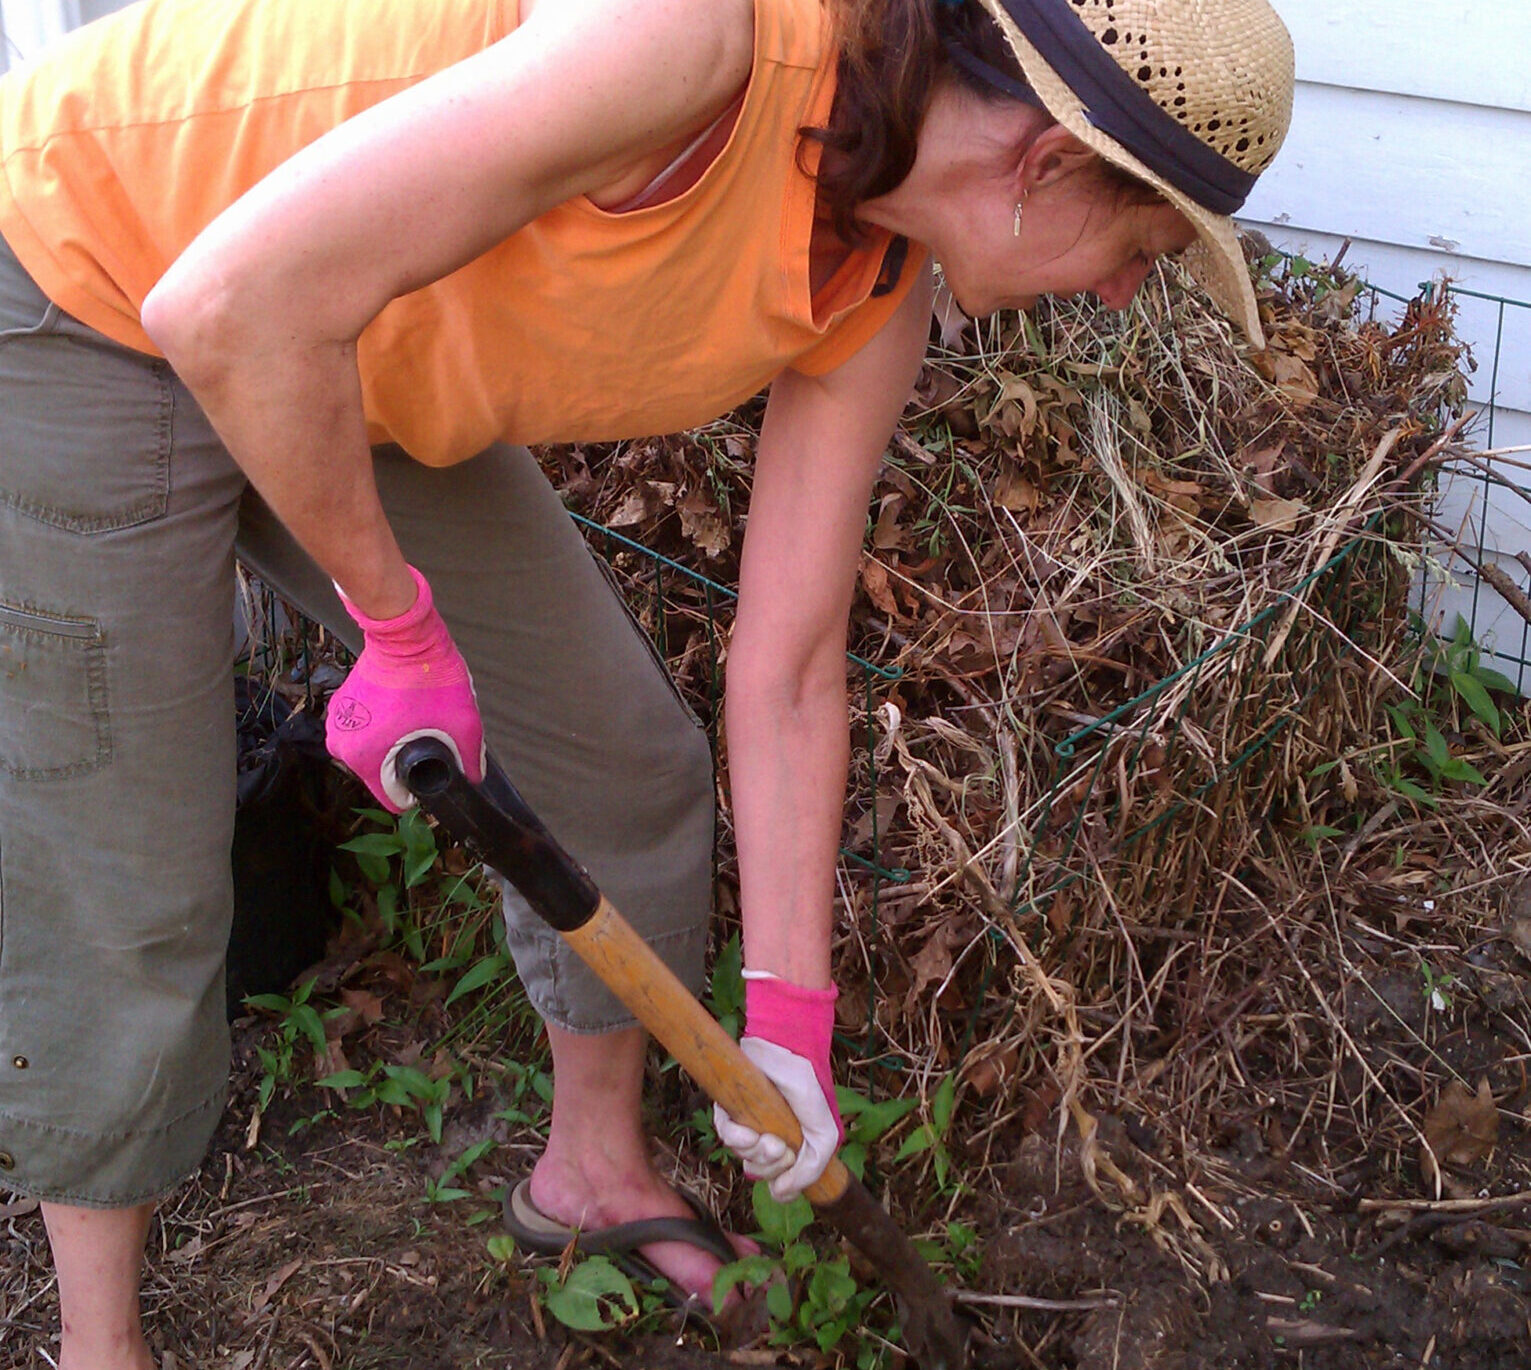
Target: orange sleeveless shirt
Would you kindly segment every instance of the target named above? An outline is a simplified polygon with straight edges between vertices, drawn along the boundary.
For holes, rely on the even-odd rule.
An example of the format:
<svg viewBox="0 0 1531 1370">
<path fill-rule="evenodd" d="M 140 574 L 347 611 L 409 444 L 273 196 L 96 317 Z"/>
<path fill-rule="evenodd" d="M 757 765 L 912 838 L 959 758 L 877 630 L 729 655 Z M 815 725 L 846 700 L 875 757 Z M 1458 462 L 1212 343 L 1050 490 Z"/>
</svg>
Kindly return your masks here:
<svg viewBox="0 0 1531 1370">
<path fill-rule="evenodd" d="M 464 460 L 496 439 L 528 443 L 605 440 L 692 428 L 750 397 L 786 368 L 822 375 L 863 346 L 895 310 L 918 273 L 914 252 L 893 289 L 873 294 L 890 240 L 880 232 L 815 295 L 809 287 L 816 145 L 799 160 L 799 128 L 827 120 L 834 89 L 834 50 L 819 0 L 756 0 L 754 67 L 733 136 L 699 182 L 673 201 L 625 213 L 606 213 L 582 197 L 554 209 L 448 277 L 390 303 L 360 336 L 358 354 L 369 434 L 435 466 Z M 139 305 L 165 269 L 214 216 L 286 158 L 349 116 L 507 36 L 519 23 L 519 0 L 148 0 L 75 33 L 41 66 L 0 79 L 0 232 L 47 296 L 113 340 L 156 354 L 139 322 Z"/>
</svg>

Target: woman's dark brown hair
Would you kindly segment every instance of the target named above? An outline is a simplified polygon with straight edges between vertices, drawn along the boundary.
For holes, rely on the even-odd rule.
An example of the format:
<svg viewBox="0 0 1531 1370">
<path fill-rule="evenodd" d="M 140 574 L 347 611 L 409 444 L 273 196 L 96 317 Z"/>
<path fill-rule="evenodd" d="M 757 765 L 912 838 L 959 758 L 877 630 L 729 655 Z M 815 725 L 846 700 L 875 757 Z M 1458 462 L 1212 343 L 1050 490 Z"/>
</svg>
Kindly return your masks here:
<svg viewBox="0 0 1531 1370">
<path fill-rule="evenodd" d="M 823 159 L 818 179 L 819 195 L 840 238 L 853 245 L 865 240 L 854 214 L 858 204 L 891 191 L 905 179 L 914 164 L 918 134 L 938 80 L 949 75 L 984 99 L 1009 99 L 949 61 L 944 44 L 958 43 L 986 63 L 1020 81 L 1020 70 L 998 27 L 977 4 L 950 5 L 938 0 L 827 0 L 840 46 L 837 92 L 827 126 L 803 131 L 832 155 Z"/>
<path fill-rule="evenodd" d="M 865 242 L 865 233 L 855 217 L 859 204 L 892 191 L 905 179 L 914 164 L 919 132 L 938 81 L 949 78 L 983 100 L 997 103 L 1014 99 L 950 59 L 947 45 L 958 46 L 995 71 L 1023 85 L 1022 72 L 1002 32 L 976 0 L 953 4 L 938 0 L 824 0 L 836 29 L 840 52 L 836 95 L 827 126 L 802 130 L 804 137 L 822 144 L 825 152 L 817 180 L 820 201 L 840 239 L 855 247 Z M 1098 169 L 1102 179 L 1127 202 L 1152 203 L 1160 198 L 1154 189 L 1102 159 Z"/>
</svg>

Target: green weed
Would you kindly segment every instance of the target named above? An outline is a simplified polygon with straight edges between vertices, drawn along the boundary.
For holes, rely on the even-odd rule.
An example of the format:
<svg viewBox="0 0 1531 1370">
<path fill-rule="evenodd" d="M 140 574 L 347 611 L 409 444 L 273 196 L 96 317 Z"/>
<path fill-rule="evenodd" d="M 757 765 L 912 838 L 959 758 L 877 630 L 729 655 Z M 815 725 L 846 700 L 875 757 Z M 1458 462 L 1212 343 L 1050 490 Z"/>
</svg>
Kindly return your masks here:
<svg viewBox="0 0 1531 1370">
<path fill-rule="evenodd" d="M 467 1174 L 469 1169 L 498 1145 L 493 1138 L 485 1138 L 468 1147 L 446 1167 L 440 1177 L 426 1180 L 425 1197 L 427 1203 L 448 1203 L 457 1200 L 472 1197 L 472 1191 L 460 1187 L 455 1183 Z"/>
<path fill-rule="evenodd" d="M 865 1180 L 868 1155 L 873 1144 L 905 1117 L 919 1107 L 918 1098 L 898 1098 L 877 1103 L 845 1087 L 837 1087 L 837 1102 L 846 1126 L 846 1141 L 840 1152 L 840 1159 L 858 1179 Z"/>
<path fill-rule="evenodd" d="M 617 1330 L 635 1323 L 645 1310 L 632 1281 L 606 1257 L 597 1255 L 588 1258 L 573 1266 L 562 1280 L 557 1269 L 544 1267 L 538 1271 L 543 1306 L 559 1322 L 572 1329 L 591 1332 Z"/>
<path fill-rule="evenodd" d="M 970 1283 L 978 1277 L 982 1263 L 982 1248 L 976 1229 L 959 1221 L 949 1221 L 946 1225 L 944 1240 L 925 1238 L 915 1239 L 914 1244 L 924 1259 L 933 1266 L 944 1266 L 952 1269 L 962 1283 Z"/>
<path fill-rule="evenodd" d="M 892 1314 L 883 1314 L 876 1290 L 861 1288 L 846 1256 L 823 1256 L 804 1235 L 813 1217 L 809 1203 L 800 1197 L 785 1205 L 775 1202 L 763 1180 L 754 1186 L 752 1201 L 758 1229 L 754 1236 L 766 1250 L 723 1267 L 716 1276 L 712 1292 L 715 1311 L 721 1310 L 730 1293 L 741 1284 L 762 1288 L 770 1321 L 769 1344 L 781 1347 L 813 1346 L 821 1353 L 835 1352 L 839 1364 L 854 1363 L 858 1370 L 881 1370 L 895 1358 L 900 1329 Z M 966 1270 L 976 1255 L 976 1243 L 971 1230 L 950 1224 L 948 1262 Z"/>
<path fill-rule="evenodd" d="M 1438 1012 L 1445 1012 L 1450 1010 L 1453 1001 L 1451 991 L 1458 982 L 1458 977 L 1449 972 L 1439 972 L 1427 961 L 1421 959 L 1420 966 L 1424 996 L 1431 1007 Z"/>
<path fill-rule="evenodd" d="M 862 1290 L 850 1270 L 848 1257 L 823 1258 L 802 1235 L 813 1219 L 811 1207 L 801 1196 L 786 1205 L 775 1202 L 764 1181 L 756 1183 L 752 1198 L 758 1228 L 757 1239 L 780 1254 L 750 1256 L 722 1268 L 713 1282 L 713 1307 L 720 1312 L 729 1293 L 741 1283 L 766 1287 L 765 1303 L 771 1320 L 770 1343 L 783 1347 L 809 1341 L 824 1353 L 836 1348 L 849 1332 L 862 1326 L 876 1291 Z"/>
<path fill-rule="evenodd" d="M 243 1002 L 248 1007 L 274 1014 L 278 1020 L 275 1042 L 270 1046 L 258 1045 L 256 1049 L 263 1073 L 258 1088 L 258 1110 L 266 1111 L 277 1087 L 291 1084 L 294 1080 L 294 1059 L 299 1044 L 305 1041 L 312 1047 L 315 1055 L 322 1058 L 327 1050 L 324 1020 L 335 1016 L 340 1010 L 330 1009 L 323 1015 L 309 1002 L 315 983 L 310 978 L 301 984 L 289 996 L 266 994 L 247 996 Z"/>
<path fill-rule="evenodd" d="M 514 1125 L 528 1126 L 545 1132 L 548 1111 L 553 1097 L 552 1077 L 535 1062 L 506 1061 L 504 1065 L 505 1074 L 503 1078 L 508 1084 L 511 1100 L 507 1106 L 493 1116 Z"/>
<path fill-rule="evenodd" d="M 380 1103 L 420 1114 L 430 1140 L 439 1145 L 442 1133 L 443 1112 L 454 1082 L 452 1073 L 435 1080 L 416 1066 L 374 1062 L 365 1072 L 353 1069 L 344 1070 L 324 1077 L 314 1082 L 320 1087 L 341 1090 L 358 1090 L 347 1102 L 352 1110 L 364 1110 Z"/>
<path fill-rule="evenodd" d="M 1440 794 L 1447 783 L 1483 786 L 1487 780 L 1469 761 L 1453 753 L 1446 734 L 1461 732 L 1468 717 L 1476 718 L 1497 739 L 1503 728 L 1503 717 L 1492 697 L 1494 693 L 1513 693 L 1515 687 L 1505 676 L 1483 664 L 1481 650 L 1472 638 L 1468 624 L 1459 616 L 1450 640 L 1426 635 L 1413 685 L 1413 696 L 1386 707 L 1396 743 L 1378 769 L 1378 778 L 1392 792 L 1430 808 L 1438 807 Z M 1423 625 L 1416 617 L 1416 627 L 1423 632 Z"/>
<path fill-rule="evenodd" d="M 1298 836 L 1312 851 L 1316 851 L 1320 843 L 1324 840 L 1343 835 L 1342 830 L 1325 824 L 1308 824 L 1298 831 Z"/>
<path fill-rule="evenodd" d="M 745 997 L 740 934 L 736 931 L 717 951 L 709 984 L 707 1004 L 713 1015 L 730 1035 L 737 1040 L 742 1026 Z"/>
<path fill-rule="evenodd" d="M 946 1143 L 955 1106 L 956 1074 L 948 1074 L 940 1083 L 931 1099 L 926 1120 L 908 1136 L 895 1157 L 895 1163 L 929 1152 L 933 1172 L 938 1186 L 943 1192 L 947 1191 L 952 1168 L 952 1159 Z"/>
</svg>

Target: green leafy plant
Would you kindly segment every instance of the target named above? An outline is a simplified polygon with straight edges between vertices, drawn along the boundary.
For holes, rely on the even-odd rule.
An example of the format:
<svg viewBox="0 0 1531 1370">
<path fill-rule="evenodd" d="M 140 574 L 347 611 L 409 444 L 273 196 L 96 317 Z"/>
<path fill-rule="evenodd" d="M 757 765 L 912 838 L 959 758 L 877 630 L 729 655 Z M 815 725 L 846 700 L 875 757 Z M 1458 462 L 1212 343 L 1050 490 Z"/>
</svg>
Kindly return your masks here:
<svg viewBox="0 0 1531 1370">
<path fill-rule="evenodd" d="M 1325 840 L 1342 835 L 1342 830 L 1325 824 L 1308 824 L 1298 831 L 1298 836 L 1312 851 L 1316 851 L 1320 843 Z"/>
<path fill-rule="evenodd" d="M 489 985 L 502 978 L 510 967 L 510 958 L 502 952 L 494 952 L 479 958 L 464 975 L 459 978 L 443 1002 L 444 1007 L 449 1006 L 465 995 Z M 421 971 L 436 968 L 429 962 Z"/>
<path fill-rule="evenodd" d="M 766 1252 L 746 1257 L 722 1267 L 715 1276 L 713 1288 L 714 1311 L 721 1311 L 730 1292 L 741 1284 L 767 1286 L 766 1305 L 775 1325 L 785 1325 L 791 1317 L 794 1299 L 786 1281 L 772 1279 L 780 1272 L 790 1275 L 809 1267 L 818 1259 L 811 1244 L 800 1237 L 812 1220 L 811 1205 L 801 1196 L 785 1205 L 773 1200 L 766 1181 L 758 1181 L 752 1191 L 752 1202 L 758 1227 L 757 1240 L 777 1250 L 775 1255 Z"/>
<path fill-rule="evenodd" d="M 846 1126 L 846 1141 L 839 1154 L 842 1161 L 858 1178 L 864 1180 L 868 1155 L 871 1146 L 907 1115 L 919 1107 L 918 1098 L 898 1098 L 877 1103 L 847 1088 L 836 1086 L 837 1102 Z"/>
<path fill-rule="evenodd" d="M 351 1069 L 334 1073 L 315 1082 L 322 1087 L 360 1091 L 347 1101 L 353 1110 L 364 1110 L 378 1103 L 419 1112 L 431 1141 L 440 1144 L 443 1112 L 454 1080 L 450 1074 L 434 1080 L 416 1066 L 375 1062 L 366 1072 Z"/>
<path fill-rule="evenodd" d="M 428 1203 L 446 1203 L 461 1199 L 472 1197 L 472 1191 L 460 1187 L 455 1183 L 474 1165 L 497 1146 L 494 1138 L 485 1138 L 468 1147 L 446 1167 L 440 1177 L 427 1179 L 425 1187 L 425 1198 Z"/>
<path fill-rule="evenodd" d="M 1379 777 L 1391 791 L 1431 808 L 1438 807 L 1438 796 L 1447 782 L 1483 786 L 1487 780 L 1469 761 L 1452 753 L 1446 730 L 1459 730 L 1465 716 L 1473 716 L 1497 738 L 1503 728 L 1503 717 L 1491 694 L 1514 691 L 1508 678 L 1483 664 L 1481 650 L 1473 640 L 1467 623 L 1459 616 L 1450 640 L 1423 634 L 1424 644 L 1414 682 L 1414 696 L 1386 707 L 1398 742 L 1379 769 Z M 1414 776 L 1405 773 L 1405 764 L 1414 767 Z M 1423 633 L 1423 624 L 1416 618 L 1416 625 Z"/>
<path fill-rule="evenodd" d="M 832 1260 L 820 1261 L 808 1274 L 796 1312 L 797 1326 L 825 1353 L 838 1346 L 844 1337 L 862 1324 L 864 1312 L 875 1296 L 875 1292 L 862 1290 L 850 1270 L 849 1258 L 844 1256 Z"/>
<path fill-rule="evenodd" d="M 642 1304 L 631 1280 L 605 1256 L 591 1256 L 573 1266 L 561 1280 L 557 1269 L 543 1268 L 538 1271 L 543 1305 L 552 1316 L 567 1327 L 582 1331 L 602 1331 L 622 1328 L 636 1321 L 643 1311 Z"/>
<path fill-rule="evenodd" d="M 325 1108 L 319 1110 L 312 1115 L 296 1119 L 288 1128 L 287 1136 L 295 1136 L 325 1121 L 332 1120 L 340 1116 L 332 1109 Z"/>
<path fill-rule="evenodd" d="M 508 1123 L 542 1129 L 546 1127 L 547 1111 L 551 1104 L 553 1093 L 553 1083 L 550 1075 L 536 1062 L 503 1061 L 504 1073 L 501 1080 L 508 1086 L 510 1101 L 508 1106 L 496 1112 L 494 1116 Z"/>
<path fill-rule="evenodd" d="M 927 485 L 912 472 L 907 472 L 917 485 L 921 485 L 931 498 L 929 511 L 915 521 L 910 534 L 923 546 L 926 556 L 939 557 L 946 551 L 954 516 L 975 516 L 974 492 L 982 488 L 982 479 L 971 464 L 952 453 L 950 459 L 944 460 L 933 469 L 939 474 Z"/>
<path fill-rule="evenodd" d="M 1257 270 L 1261 279 L 1267 281 L 1276 280 L 1280 272 L 1288 288 L 1299 286 L 1311 291 L 1314 304 L 1334 293 L 1341 294 L 1347 309 L 1362 289 L 1362 281 L 1341 269 L 1322 262 L 1315 262 L 1301 254 L 1290 254 L 1279 250 L 1267 253 L 1257 262 Z"/>
<path fill-rule="evenodd" d="M 1424 996 L 1432 1008 L 1439 1012 L 1447 1012 L 1452 1006 L 1452 989 L 1458 982 L 1458 977 L 1449 972 L 1439 972 L 1427 961 L 1421 960 L 1420 965 Z"/>
<path fill-rule="evenodd" d="M 926 1120 L 908 1136 L 895 1157 L 895 1163 L 929 1152 L 937 1185 L 945 1191 L 953 1163 L 946 1142 L 955 1106 L 956 1074 L 949 1074 L 941 1081 L 931 1099 Z"/>
<path fill-rule="evenodd" d="M 736 931 L 718 951 L 714 961 L 710 982 L 707 1004 L 713 1015 L 730 1035 L 738 1039 L 742 1026 L 745 998 L 740 935 Z"/>
<path fill-rule="evenodd" d="M 377 888 L 376 902 L 379 918 L 388 937 L 399 939 L 416 962 L 427 962 L 424 936 L 415 921 L 403 916 L 399 893 L 419 887 L 428 877 L 439 855 L 435 835 L 422 811 L 415 807 L 397 816 L 378 809 L 361 809 L 358 814 L 378 825 L 381 830 L 360 834 L 339 845 L 341 850 L 352 853 L 363 876 Z M 336 901 L 337 883 L 343 896 L 345 886 L 334 876 L 331 886 L 331 901 Z M 396 879 L 394 865 L 397 858 L 398 868 Z"/>
<path fill-rule="evenodd" d="M 916 1238 L 913 1244 L 928 1263 L 952 1268 L 963 1282 L 970 1282 L 978 1276 L 982 1262 L 982 1246 L 976 1229 L 953 1219 L 946 1224 L 944 1239 Z"/>
<path fill-rule="evenodd" d="M 258 1089 L 258 1109 L 266 1111 L 277 1086 L 291 1083 L 294 1078 L 294 1059 L 299 1042 L 307 1041 L 321 1058 L 327 1050 L 324 1017 L 334 1016 L 336 1010 L 329 1010 L 323 1018 L 309 1001 L 314 988 L 314 980 L 303 981 L 289 996 L 266 994 L 247 996 L 243 1002 L 246 1006 L 273 1014 L 278 1020 L 276 1038 L 270 1045 L 257 1045 L 256 1050 L 263 1072 Z"/>
<path fill-rule="evenodd" d="M 758 1227 L 757 1239 L 780 1254 L 760 1253 L 722 1267 L 715 1278 L 712 1297 L 715 1311 L 721 1311 L 730 1292 L 743 1283 L 763 1288 L 771 1326 L 769 1342 L 780 1347 L 809 1342 L 823 1352 L 840 1349 L 847 1336 L 864 1325 L 877 1292 L 862 1289 L 851 1271 L 848 1257 L 824 1258 L 803 1235 L 812 1220 L 811 1206 L 800 1196 L 785 1206 L 772 1199 L 766 1182 L 756 1183 L 751 1197 Z M 857 1365 L 868 1370 L 883 1363 L 884 1349 L 881 1345 L 869 1359 L 864 1346 L 857 1348 Z M 889 1337 L 897 1337 L 896 1325 L 884 1329 Z"/>
<path fill-rule="evenodd" d="M 342 844 L 341 849 L 353 853 L 364 876 L 379 886 L 387 885 L 393 877 L 392 858 L 399 857 L 402 862 L 400 874 L 405 888 L 413 888 L 424 881 L 436 859 L 437 849 L 435 834 L 418 806 L 396 816 L 379 809 L 364 809 L 359 811 L 362 816 L 379 824 L 384 830 L 359 835 Z"/>
<path fill-rule="evenodd" d="M 1411 757 L 1426 773 L 1433 785 L 1429 792 L 1395 772 L 1392 778 L 1391 788 L 1431 807 L 1436 807 L 1438 793 L 1444 782 L 1453 781 L 1481 785 L 1486 783 L 1485 778 L 1466 760 L 1452 755 L 1447 740 L 1436 722 L 1420 704 L 1409 701 L 1387 707 L 1399 735 L 1408 742 L 1418 744 Z"/>
<path fill-rule="evenodd" d="M 1484 665 L 1482 650 L 1472 638 L 1469 623 L 1458 614 L 1450 639 L 1427 638 L 1423 667 L 1429 674 L 1425 682 L 1427 686 L 1444 682 L 1452 697 L 1453 712 L 1459 716 L 1462 708 L 1466 709 L 1486 726 L 1496 738 L 1502 734 L 1503 718 L 1490 693 L 1515 694 L 1515 686 L 1503 674 Z"/>
<path fill-rule="evenodd" d="M 441 1139 L 443 1110 L 453 1082 L 449 1075 L 433 1080 L 417 1067 L 387 1064 L 382 1065 L 383 1077 L 373 1085 L 378 1101 L 405 1109 L 418 1108 L 432 1142 L 439 1144 Z"/>
</svg>

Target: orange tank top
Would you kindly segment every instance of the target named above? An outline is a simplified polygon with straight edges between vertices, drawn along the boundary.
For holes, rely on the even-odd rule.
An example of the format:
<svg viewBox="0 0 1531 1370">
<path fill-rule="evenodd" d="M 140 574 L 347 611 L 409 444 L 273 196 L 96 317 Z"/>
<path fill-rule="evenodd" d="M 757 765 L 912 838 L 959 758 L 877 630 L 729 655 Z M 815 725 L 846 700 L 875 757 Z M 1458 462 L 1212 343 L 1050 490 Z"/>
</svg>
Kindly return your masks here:
<svg viewBox="0 0 1531 1370">
<path fill-rule="evenodd" d="M 834 50 L 820 0 L 755 0 L 755 63 L 731 139 L 696 184 L 672 201 L 623 213 L 604 212 L 582 197 L 559 206 L 443 280 L 391 302 L 360 336 L 358 353 L 369 434 L 435 466 L 466 459 L 495 439 L 529 443 L 608 440 L 691 428 L 744 401 L 786 368 L 822 375 L 874 336 L 907 292 L 919 262 L 907 262 L 894 288 L 877 284 L 891 245 L 880 231 L 815 294 L 809 285 L 817 145 L 799 155 L 799 128 L 826 121 L 833 96 Z M 41 66 L 0 79 L 0 232 L 44 292 L 69 313 L 129 347 L 156 352 L 137 320 L 142 298 L 203 226 L 274 167 L 345 118 L 508 35 L 519 23 L 519 0 L 148 0 L 75 33 Z"/>
</svg>

